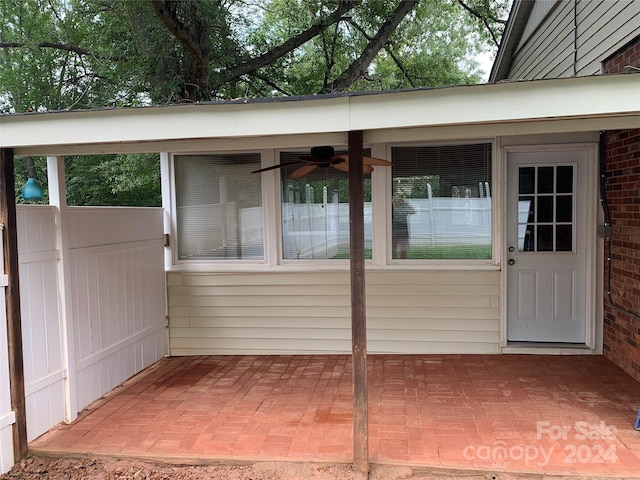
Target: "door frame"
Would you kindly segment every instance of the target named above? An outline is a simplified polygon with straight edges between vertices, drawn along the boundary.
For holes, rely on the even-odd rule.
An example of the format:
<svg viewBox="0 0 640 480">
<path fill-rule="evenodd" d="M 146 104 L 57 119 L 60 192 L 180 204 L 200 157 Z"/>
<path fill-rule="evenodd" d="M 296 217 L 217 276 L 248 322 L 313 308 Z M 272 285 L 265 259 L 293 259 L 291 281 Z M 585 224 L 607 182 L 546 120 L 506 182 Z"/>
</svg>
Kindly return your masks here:
<svg viewBox="0 0 640 480">
<path fill-rule="evenodd" d="M 497 256 L 500 262 L 501 276 L 501 318 L 500 339 L 502 353 L 571 354 L 599 353 L 602 349 L 602 339 L 598 332 L 597 312 L 601 311 L 602 300 L 597 288 L 602 283 L 597 281 L 602 256 L 598 252 L 597 224 L 598 212 L 598 190 L 597 186 L 598 168 L 598 142 L 587 143 L 545 144 L 529 144 L 504 146 L 500 147 L 500 171 L 503 187 L 500 196 L 502 210 L 500 214 L 502 228 L 500 234 L 500 251 Z M 585 308 L 586 323 L 584 346 L 577 347 L 573 345 L 540 343 L 540 344 L 524 345 L 518 342 L 508 342 L 507 337 L 508 320 L 507 315 L 508 288 L 507 275 L 507 253 L 506 249 L 508 229 L 507 216 L 508 194 L 508 157 L 510 153 L 531 152 L 562 152 L 565 151 L 584 151 L 587 157 L 586 178 L 586 229 L 587 235 L 585 249 L 585 297 L 587 301 Z"/>
</svg>

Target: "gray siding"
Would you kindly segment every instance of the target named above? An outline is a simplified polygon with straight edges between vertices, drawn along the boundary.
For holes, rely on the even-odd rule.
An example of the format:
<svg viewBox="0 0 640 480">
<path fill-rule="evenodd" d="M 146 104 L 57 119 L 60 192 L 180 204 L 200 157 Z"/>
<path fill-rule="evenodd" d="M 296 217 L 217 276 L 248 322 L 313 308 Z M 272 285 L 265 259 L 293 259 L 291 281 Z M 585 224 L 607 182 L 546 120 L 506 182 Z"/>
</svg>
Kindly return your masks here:
<svg viewBox="0 0 640 480">
<path fill-rule="evenodd" d="M 514 55 L 508 79 L 534 79 L 568 77 L 575 75 L 587 76 L 601 73 L 602 62 L 613 53 L 640 34 L 640 0 L 580 0 L 577 4 L 577 60 L 574 73 L 574 0 L 563 0 L 556 2 L 538 2 L 533 9 L 519 46 Z"/>
</svg>

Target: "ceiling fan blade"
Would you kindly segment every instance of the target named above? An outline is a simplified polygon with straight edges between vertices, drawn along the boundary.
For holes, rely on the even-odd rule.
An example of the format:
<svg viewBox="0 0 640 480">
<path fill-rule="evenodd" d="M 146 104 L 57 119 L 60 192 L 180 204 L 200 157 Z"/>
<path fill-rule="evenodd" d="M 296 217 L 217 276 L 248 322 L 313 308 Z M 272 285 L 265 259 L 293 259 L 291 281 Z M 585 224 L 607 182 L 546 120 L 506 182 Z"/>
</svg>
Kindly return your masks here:
<svg viewBox="0 0 640 480">
<path fill-rule="evenodd" d="M 331 166 L 336 169 L 343 172 L 348 173 L 349 171 L 349 167 L 348 163 L 344 162 L 340 162 L 342 163 L 332 164 Z M 373 167 L 369 165 L 363 164 L 363 174 L 365 175 L 370 173 L 373 171 Z"/>
<path fill-rule="evenodd" d="M 386 160 L 374 157 L 367 156 L 363 156 L 363 164 L 367 165 L 390 166 L 393 164 Z M 333 158 L 339 157 L 345 161 L 348 161 L 350 155 L 346 154 L 342 154 L 341 155 L 337 155 Z"/>
<path fill-rule="evenodd" d="M 391 162 L 386 160 L 374 157 L 367 156 L 363 156 L 363 163 L 366 165 L 387 166 L 391 166 L 392 164 Z"/>
<path fill-rule="evenodd" d="M 295 161 L 283 162 L 279 164 L 264 168 L 253 171 L 250 173 L 256 173 L 263 172 L 275 169 L 285 167 L 283 166 L 294 165 L 299 164 L 304 162 L 297 160 Z"/>
<path fill-rule="evenodd" d="M 318 166 L 319 165 L 312 164 L 310 165 L 304 165 L 293 171 L 289 176 L 290 179 L 297 179 L 315 170 Z"/>
</svg>

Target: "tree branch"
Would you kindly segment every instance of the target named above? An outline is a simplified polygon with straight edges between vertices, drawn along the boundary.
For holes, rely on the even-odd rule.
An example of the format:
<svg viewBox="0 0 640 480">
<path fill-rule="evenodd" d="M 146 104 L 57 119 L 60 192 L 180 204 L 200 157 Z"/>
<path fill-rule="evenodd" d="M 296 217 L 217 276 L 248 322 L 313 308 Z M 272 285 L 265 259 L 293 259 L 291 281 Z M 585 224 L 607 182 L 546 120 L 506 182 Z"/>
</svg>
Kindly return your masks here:
<svg viewBox="0 0 640 480">
<path fill-rule="evenodd" d="M 369 43 L 362 53 L 348 68 L 341 77 L 333 81 L 331 87 L 331 91 L 343 91 L 351 85 L 356 80 L 362 76 L 379 51 L 383 48 L 400 23 L 412 10 L 419 0 L 401 0 L 395 10 L 391 18 L 386 21 L 381 27 L 376 35 Z"/>
<path fill-rule="evenodd" d="M 415 87 L 415 83 L 406 70 L 404 66 L 400 60 L 395 54 L 388 44 L 385 44 L 384 49 L 389 55 L 412 87 Z M 358 23 L 350 19 L 349 22 L 352 25 L 369 41 L 373 40 L 364 30 Z"/>
<path fill-rule="evenodd" d="M 475 17 L 482 21 L 488 31 L 489 32 L 496 47 L 499 47 L 499 41 L 495 33 L 488 20 L 506 25 L 506 21 L 496 18 L 488 13 L 484 15 L 476 9 L 473 8 L 465 3 L 464 0 L 458 0 L 458 2 L 461 6 Z"/>
<path fill-rule="evenodd" d="M 189 66 L 188 78 L 183 82 L 185 89 L 186 99 L 194 102 L 198 100 L 198 89 L 206 85 L 207 77 L 207 67 L 208 59 L 200 39 L 178 18 L 177 9 L 177 2 L 173 2 L 165 0 L 152 0 L 152 6 L 154 11 L 161 22 L 167 29 L 185 48 L 189 53 L 192 61 Z M 198 15 L 196 14 L 193 19 L 198 22 Z M 197 4 L 192 4 L 189 6 L 197 8 Z"/>
<path fill-rule="evenodd" d="M 339 21 L 344 13 L 352 9 L 360 3 L 360 0 L 341 0 L 336 10 L 327 17 L 323 18 L 303 32 L 291 38 L 282 44 L 260 56 L 239 64 L 221 73 L 220 77 L 215 81 L 211 87 L 215 91 L 223 85 L 242 76 L 253 72 L 271 63 L 297 48 L 313 38 L 322 32 L 331 25 Z"/>
<path fill-rule="evenodd" d="M 176 7 L 176 3 L 159 0 L 152 0 L 152 6 L 154 11 L 161 22 L 178 41 L 197 58 L 204 62 L 205 61 L 204 54 L 202 50 L 200 42 L 195 38 L 191 34 L 186 26 L 180 20 L 177 16 Z"/>
<path fill-rule="evenodd" d="M 89 55 L 94 57 L 99 58 L 98 56 L 94 54 L 90 51 L 79 46 L 59 43 L 51 42 L 40 42 L 33 44 L 29 44 L 26 42 L 0 42 L 0 47 L 5 49 L 10 48 L 23 48 L 31 45 L 35 46 L 39 48 L 49 48 L 71 52 L 76 53 L 80 55 Z"/>
</svg>

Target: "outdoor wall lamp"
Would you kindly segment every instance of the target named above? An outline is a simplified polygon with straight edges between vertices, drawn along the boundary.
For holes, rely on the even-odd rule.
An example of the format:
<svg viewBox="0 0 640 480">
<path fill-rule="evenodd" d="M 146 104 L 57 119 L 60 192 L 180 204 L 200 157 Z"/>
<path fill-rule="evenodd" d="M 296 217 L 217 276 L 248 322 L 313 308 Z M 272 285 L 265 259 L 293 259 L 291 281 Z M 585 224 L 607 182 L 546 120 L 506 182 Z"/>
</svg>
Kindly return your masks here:
<svg viewBox="0 0 640 480">
<path fill-rule="evenodd" d="M 32 157 L 27 157 L 28 178 L 26 183 L 22 189 L 22 196 L 25 201 L 38 201 L 43 199 L 43 189 L 36 179 L 36 174 L 35 169 L 34 162 Z"/>
</svg>

